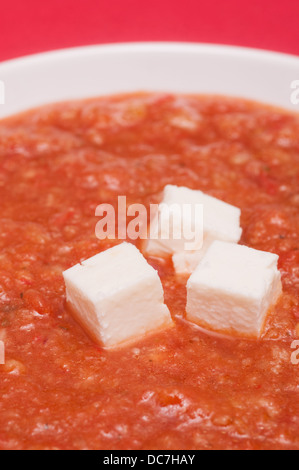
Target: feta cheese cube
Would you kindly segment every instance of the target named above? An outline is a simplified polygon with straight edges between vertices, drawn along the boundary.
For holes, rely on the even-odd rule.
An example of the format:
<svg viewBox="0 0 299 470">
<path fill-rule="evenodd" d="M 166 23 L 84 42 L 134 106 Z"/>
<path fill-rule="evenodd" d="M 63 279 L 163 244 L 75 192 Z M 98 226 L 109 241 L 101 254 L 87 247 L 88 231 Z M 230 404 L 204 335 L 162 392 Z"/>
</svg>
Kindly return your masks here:
<svg viewBox="0 0 299 470">
<path fill-rule="evenodd" d="M 151 221 L 150 237 L 146 244 L 145 250 L 147 254 L 161 256 L 172 255 L 175 269 L 178 274 L 191 273 L 214 240 L 221 240 L 234 243 L 238 243 L 241 237 L 242 231 L 240 224 L 240 220 L 241 210 L 218 199 L 205 194 L 199 190 L 194 190 L 184 187 L 179 187 L 172 185 L 167 185 L 164 189 L 162 202 L 161 202 L 157 216 Z M 197 235 L 198 245 L 194 249 L 188 250 L 186 248 L 187 239 L 183 238 L 179 240 L 166 238 L 161 227 L 166 226 L 169 219 L 169 211 L 165 210 L 165 206 L 171 206 L 176 205 L 181 207 L 184 205 L 190 205 L 191 209 L 201 204 L 203 210 L 202 233 Z M 183 214 L 185 218 L 181 221 L 183 230 L 185 226 L 200 229 L 190 217 L 194 217 L 195 210 L 191 210 L 189 217 Z"/>
<path fill-rule="evenodd" d="M 168 307 L 164 304 L 162 284 L 156 270 L 150 266 L 136 247 L 129 243 L 122 243 L 72 267 L 63 273 L 66 286 L 67 301 L 75 318 L 95 341 L 106 347 L 114 347 L 126 342 L 139 339 L 147 333 L 171 326 L 172 322 Z"/>
<path fill-rule="evenodd" d="M 245 246 L 215 240 L 187 282 L 187 299 L 186 316 L 188 320 L 206 328 L 225 333 L 237 332 L 243 335 L 257 337 L 261 334 L 267 313 L 271 307 L 276 303 L 282 292 L 281 276 L 277 266 L 278 259 L 277 255 L 252 249 Z"/>
<path fill-rule="evenodd" d="M 161 255 L 177 253 L 183 251 L 187 246 L 187 251 L 196 250 L 202 248 L 203 234 L 203 205 L 201 201 L 193 195 L 197 192 L 186 188 L 181 188 L 170 185 L 164 187 L 163 199 L 159 205 L 157 213 L 151 222 L 149 236 L 146 245 L 146 252 L 155 255 Z M 188 245 L 192 245 L 191 249 Z"/>
<path fill-rule="evenodd" d="M 214 241 L 205 240 L 201 249 L 196 251 L 183 251 L 176 253 L 172 256 L 172 260 L 173 264 L 176 274 L 183 275 L 190 275 L 196 268 L 199 263 L 206 253 L 213 242 Z"/>
</svg>

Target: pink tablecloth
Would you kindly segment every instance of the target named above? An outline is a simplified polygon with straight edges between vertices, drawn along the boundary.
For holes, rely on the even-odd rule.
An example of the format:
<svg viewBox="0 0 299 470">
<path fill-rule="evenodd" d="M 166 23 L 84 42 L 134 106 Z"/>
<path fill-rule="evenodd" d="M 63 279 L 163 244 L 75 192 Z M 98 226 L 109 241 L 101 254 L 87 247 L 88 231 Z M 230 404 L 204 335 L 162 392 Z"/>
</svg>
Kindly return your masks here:
<svg viewBox="0 0 299 470">
<path fill-rule="evenodd" d="M 299 55 L 299 0 L 115 0 L 6 0 L 1 3 L 0 14 L 0 60 L 53 49 L 99 43 L 138 41 L 189 41 L 231 44 L 282 51 Z"/>
</svg>

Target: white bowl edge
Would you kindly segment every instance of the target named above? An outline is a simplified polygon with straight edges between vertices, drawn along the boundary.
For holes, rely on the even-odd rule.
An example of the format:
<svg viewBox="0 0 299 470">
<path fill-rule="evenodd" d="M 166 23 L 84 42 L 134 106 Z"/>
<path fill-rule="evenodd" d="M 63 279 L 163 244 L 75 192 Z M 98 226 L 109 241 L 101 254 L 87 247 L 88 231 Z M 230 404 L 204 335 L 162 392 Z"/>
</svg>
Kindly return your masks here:
<svg viewBox="0 0 299 470">
<path fill-rule="evenodd" d="M 88 98 L 103 95 L 139 91 L 158 91 L 188 93 L 229 95 L 250 99 L 296 111 L 299 111 L 299 105 L 291 103 L 291 83 L 299 79 L 299 57 L 285 54 L 232 46 L 185 43 L 125 43 L 119 44 L 79 47 L 44 53 L 0 63 L 0 80 L 5 86 L 5 103 L 0 105 L 0 118 L 48 103 L 75 99 Z"/>
</svg>

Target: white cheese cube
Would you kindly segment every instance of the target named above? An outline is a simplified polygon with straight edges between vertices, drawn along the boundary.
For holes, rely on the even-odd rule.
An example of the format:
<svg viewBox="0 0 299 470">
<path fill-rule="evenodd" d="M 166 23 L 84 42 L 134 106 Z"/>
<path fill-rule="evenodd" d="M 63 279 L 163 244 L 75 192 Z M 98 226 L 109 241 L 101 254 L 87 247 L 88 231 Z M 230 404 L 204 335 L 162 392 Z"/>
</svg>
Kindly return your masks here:
<svg viewBox="0 0 299 470">
<path fill-rule="evenodd" d="M 114 347 L 126 342 L 139 339 L 147 333 L 171 326 L 172 322 L 168 308 L 164 303 L 162 284 L 156 270 L 150 266 L 136 247 L 129 243 L 122 243 L 72 267 L 63 273 L 66 286 L 67 301 L 74 316 L 92 338 L 100 344 L 106 347 Z"/>
<path fill-rule="evenodd" d="M 236 332 L 246 336 L 257 337 L 261 334 L 268 310 L 276 303 L 282 292 L 281 275 L 277 268 L 278 256 L 274 254 L 256 250 L 243 246 L 215 240 L 187 282 L 187 319 L 203 327 L 220 332 L 229 333 Z"/>
<path fill-rule="evenodd" d="M 173 265 L 175 270 L 176 274 L 183 275 L 190 275 L 194 271 L 201 260 L 205 255 L 209 248 L 213 242 L 209 240 L 205 240 L 201 249 L 197 251 L 184 251 L 176 253 L 172 256 Z"/>
<path fill-rule="evenodd" d="M 158 211 L 151 222 L 149 236 L 146 246 L 146 252 L 150 254 L 162 256 L 166 254 L 171 254 L 183 251 L 187 246 L 187 251 L 189 251 L 201 249 L 203 240 L 203 206 L 202 201 L 193 196 L 198 191 L 193 191 L 187 188 L 180 188 L 176 186 L 168 185 L 164 187 L 163 198 L 158 207 Z M 193 245 L 189 249 L 188 245 Z"/>
<path fill-rule="evenodd" d="M 179 187 L 172 185 L 167 185 L 164 189 L 162 202 L 161 202 L 157 216 L 151 221 L 150 237 L 146 244 L 145 250 L 147 254 L 160 256 L 173 255 L 173 261 L 175 269 L 178 274 L 185 273 L 191 273 L 211 244 L 215 240 L 220 240 L 238 243 L 241 237 L 242 231 L 240 224 L 240 217 L 241 213 L 240 209 L 208 195 L 199 190 L 194 190 L 184 187 Z M 161 228 L 166 226 L 169 219 L 169 212 L 165 210 L 165 206 L 171 206 L 176 205 L 181 207 L 184 205 L 190 205 L 192 209 L 197 205 L 201 205 L 203 210 L 202 233 L 197 237 L 199 244 L 191 250 L 186 250 L 186 243 L 189 241 L 184 238 L 178 239 L 167 239 Z M 187 216 L 181 221 L 183 229 L 186 226 L 194 228 L 199 227 Z M 194 216 L 195 210 L 191 210 L 191 216 Z"/>
</svg>

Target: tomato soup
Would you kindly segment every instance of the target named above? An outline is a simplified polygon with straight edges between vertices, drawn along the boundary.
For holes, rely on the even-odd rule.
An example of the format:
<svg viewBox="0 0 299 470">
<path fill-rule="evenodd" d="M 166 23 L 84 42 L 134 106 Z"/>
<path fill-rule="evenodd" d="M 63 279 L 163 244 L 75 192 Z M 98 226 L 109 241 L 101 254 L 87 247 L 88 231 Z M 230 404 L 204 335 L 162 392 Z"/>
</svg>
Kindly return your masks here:
<svg viewBox="0 0 299 470">
<path fill-rule="evenodd" d="M 299 366 L 292 359 L 294 341 L 299 338 L 299 116 L 244 100 L 219 97 L 154 94 L 134 94 L 47 106 L 0 122 L 0 339 L 5 345 L 6 362 L 0 368 L 0 449 L 299 449 Z M 107 351 L 96 345 L 73 319 L 66 307 L 62 272 L 77 263 L 119 242 L 111 240 L 98 240 L 95 235 L 95 208 L 102 203 L 117 205 L 117 195 L 125 195 L 128 203 L 153 204 L 167 183 L 201 190 L 242 209 L 242 244 L 279 254 L 283 286 L 282 298 L 268 317 L 260 340 L 252 340 L 212 335 L 185 321 L 186 279 L 175 275 L 171 260 L 147 257 L 150 264 L 158 270 L 165 291 L 165 301 L 175 322 L 175 328 L 155 334 L 119 350 Z"/>
</svg>

